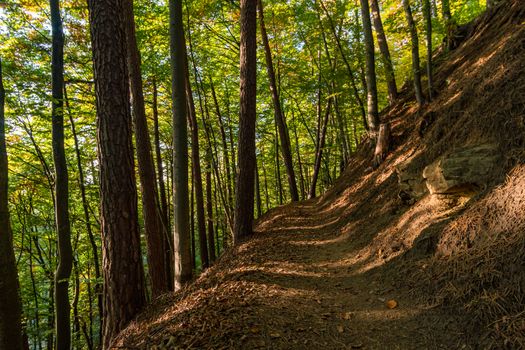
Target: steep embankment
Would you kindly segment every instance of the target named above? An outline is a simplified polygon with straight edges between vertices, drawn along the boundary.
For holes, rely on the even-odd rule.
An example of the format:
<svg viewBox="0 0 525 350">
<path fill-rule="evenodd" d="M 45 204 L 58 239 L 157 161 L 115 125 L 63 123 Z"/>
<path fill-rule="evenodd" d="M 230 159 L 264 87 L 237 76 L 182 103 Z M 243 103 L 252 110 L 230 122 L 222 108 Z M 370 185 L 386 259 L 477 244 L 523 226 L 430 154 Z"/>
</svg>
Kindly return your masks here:
<svg viewBox="0 0 525 350">
<path fill-rule="evenodd" d="M 258 221 L 254 238 L 229 252 L 211 269 L 183 291 L 158 299 L 122 333 L 115 344 L 116 348 L 315 349 L 405 349 L 525 347 L 525 2 L 513 0 L 504 3 L 469 26 L 469 38 L 448 55 L 440 55 L 436 78 L 438 95 L 433 103 L 418 111 L 409 93 L 382 116 L 393 126 L 393 151 L 377 170 L 370 170 L 372 151 L 363 145 L 333 189 L 320 198 L 275 209 Z M 386 303 L 394 299 L 398 306 L 390 310 Z"/>
</svg>

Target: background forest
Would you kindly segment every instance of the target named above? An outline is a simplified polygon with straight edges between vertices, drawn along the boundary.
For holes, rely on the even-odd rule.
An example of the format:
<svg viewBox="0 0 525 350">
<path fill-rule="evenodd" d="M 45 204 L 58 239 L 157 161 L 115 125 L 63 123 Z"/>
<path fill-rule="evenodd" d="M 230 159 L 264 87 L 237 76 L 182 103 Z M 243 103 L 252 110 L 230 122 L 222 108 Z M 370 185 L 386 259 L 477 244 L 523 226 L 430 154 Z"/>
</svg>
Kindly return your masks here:
<svg viewBox="0 0 525 350">
<path fill-rule="evenodd" d="M 274 67 L 278 96 L 286 122 L 299 200 L 327 190 L 339 176 L 358 145 L 366 136 L 365 113 L 367 99 L 364 39 L 360 6 L 357 0 L 265 0 L 264 19 Z M 6 98 L 5 112 L 7 149 L 9 156 L 9 205 L 16 262 L 19 275 L 25 332 L 31 349 L 53 349 L 55 343 L 54 278 L 57 267 L 57 231 L 55 221 L 55 180 L 52 145 L 51 39 L 51 16 L 48 2 L 39 0 L 8 1 L 0 4 L 0 53 Z M 193 266 L 196 275 L 214 261 L 232 242 L 232 222 L 238 140 L 239 88 L 240 7 L 238 1 L 195 0 L 184 2 L 184 21 L 193 115 L 191 130 L 196 131 L 190 139 L 190 214 Z M 101 260 L 99 174 L 93 65 L 87 6 L 85 1 L 63 0 L 61 9 L 65 38 L 64 56 L 65 81 L 64 92 L 65 150 L 69 184 L 69 213 L 72 233 L 73 267 L 69 290 L 73 349 L 93 349 L 99 347 L 101 336 Z M 145 106 L 157 179 L 156 188 L 167 228 L 171 226 L 173 180 L 169 10 L 164 0 L 134 0 L 137 43 L 140 50 Z M 292 201 L 285 162 L 279 150 L 281 146 L 262 39 L 258 28 L 256 153 L 257 157 L 255 214 L 258 218 L 271 208 Z M 380 0 L 380 13 L 399 90 L 412 91 L 412 71 L 411 38 L 402 3 L 398 0 Z M 431 6 L 433 48 L 443 48 L 442 43 L 451 26 L 468 22 L 485 10 L 485 0 L 432 0 Z M 422 0 L 414 0 L 410 3 L 419 36 L 419 53 L 422 63 L 427 58 L 426 29 Z M 376 43 L 376 61 L 379 110 L 388 106 L 387 74 Z M 318 147 L 324 132 L 325 140 L 317 182 L 311 190 Z M 147 275 L 146 241 L 143 234 L 143 259 Z M 452 21 L 446 20 L 445 6 L 450 6 Z M 195 177 L 196 161 L 203 174 Z M 150 278 L 146 278 L 151 299 Z M 139 199 L 139 216 L 143 213 Z"/>
</svg>

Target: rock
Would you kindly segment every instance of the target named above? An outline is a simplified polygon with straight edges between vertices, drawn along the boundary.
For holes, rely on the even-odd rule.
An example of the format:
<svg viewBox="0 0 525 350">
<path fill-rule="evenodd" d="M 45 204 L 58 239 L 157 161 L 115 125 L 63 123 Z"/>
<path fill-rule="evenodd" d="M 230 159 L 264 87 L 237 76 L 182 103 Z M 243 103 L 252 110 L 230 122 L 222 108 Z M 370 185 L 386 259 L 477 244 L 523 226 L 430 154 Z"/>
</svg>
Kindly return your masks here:
<svg viewBox="0 0 525 350">
<path fill-rule="evenodd" d="M 451 194 L 474 193 L 490 181 L 492 171 L 501 159 L 501 155 L 496 145 L 490 144 L 482 144 L 476 146 L 464 147 L 456 150 L 450 154 L 442 156 L 424 169 L 423 175 L 428 191 L 432 194 Z"/>
<path fill-rule="evenodd" d="M 398 195 L 401 201 L 405 204 L 413 204 L 422 197 L 428 193 L 428 190 L 425 184 L 425 180 L 421 174 L 421 172 L 413 170 L 410 166 L 410 161 L 405 163 L 401 164 L 396 167 L 396 172 L 398 176 L 399 188 L 400 191 Z"/>
</svg>

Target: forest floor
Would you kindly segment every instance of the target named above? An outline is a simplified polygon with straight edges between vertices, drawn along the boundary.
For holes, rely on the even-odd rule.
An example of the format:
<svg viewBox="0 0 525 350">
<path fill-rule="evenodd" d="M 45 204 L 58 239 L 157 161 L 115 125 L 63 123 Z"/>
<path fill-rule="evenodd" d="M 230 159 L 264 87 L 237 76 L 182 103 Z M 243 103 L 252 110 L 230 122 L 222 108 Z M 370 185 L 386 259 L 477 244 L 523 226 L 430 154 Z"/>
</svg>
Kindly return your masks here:
<svg viewBox="0 0 525 350">
<path fill-rule="evenodd" d="M 359 147 L 342 175 L 330 190 L 318 198 L 272 209 L 256 222 L 254 237 L 228 250 L 214 265 L 183 290 L 159 297 L 121 333 L 114 343 L 114 348 L 143 349 L 423 349 L 525 348 L 525 340 L 525 78 L 525 1 L 505 0 L 467 27 L 467 36 L 456 51 L 436 54 L 435 89 L 439 92 L 432 103 L 418 109 L 407 83 L 397 104 L 382 113 L 382 120 L 392 124 L 392 151 L 377 170 L 371 168 L 373 152 L 367 141 Z M 500 163 L 486 170 L 490 179 L 467 197 L 428 195 L 408 201 L 402 199 L 398 178 L 399 168 L 409 169 L 421 182 L 423 169 L 443 155 L 454 154 L 454 150 L 488 144 L 497 148 L 501 157 Z"/>
<path fill-rule="evenodd" d="M 291 205 L 272 212 L 259 221 L 256 236 L 222 258 L 220 270 L 213 269 L 199 279 L 198 288 L 192 287 L 182 292 L 176 302 L 170 297 L 156 303 L 144 316 L 145 323 L 139 321 L 128 329 L 134 347 L 123 344 L 125 348 L 194 349 L 411 349 L 461 348 L 465 345 L 461 324 L 457 317 L 425 303 L 417 302 L 411 294 L 409 285 L 393 281 L 391 265 L 376 265 L 375 259 L 365 258 L 363 240 L 351 238 L 359 235 L 366 236 L 367 224 L 359 224 L 360 229 L 349 235 L 342 232 L 349 222 L 341 226 L 340 214 L 341 208 L 326 207 L 318 200 Z M 160 309 L 164 310 L 161 319 L 152 320 Z M 148 324 L 148 331 L 144 332 L 144 323 Z"/>
</svg>

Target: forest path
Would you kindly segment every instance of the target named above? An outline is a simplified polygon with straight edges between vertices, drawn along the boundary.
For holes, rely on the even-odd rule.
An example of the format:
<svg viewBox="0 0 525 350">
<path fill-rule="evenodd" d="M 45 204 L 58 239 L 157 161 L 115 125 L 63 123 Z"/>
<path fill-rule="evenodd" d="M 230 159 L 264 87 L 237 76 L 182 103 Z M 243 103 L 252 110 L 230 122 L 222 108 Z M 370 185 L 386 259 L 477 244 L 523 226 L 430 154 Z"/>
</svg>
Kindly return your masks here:
<svg viewBox="0 0 525 350">
<path fill-rule="evenodd" d="M 158 349 L 428 349 L 461 348 L 461 328 L 456 320 L 438 309 L 415 303 L 410 296 L 410 287 L 389 278 L 390 266 L 374 266 L 375 259 L 365 258 L 367 242 L 342 233 L 353 220 L 341 214 L 346 210 L 345 205 L 333 205 L 315 200 L 290 205 L 273 210 L 258 222 L 255 236 L 224 256 L 218 265 L 202 275 L 197 282 L 181 293 L 159 300 L 138 320 L 128 328 L 119 344 L 123 348 Z M 398 305 L 391 310 L 386 304 L 393 299 Z M 360 225 L 364 231 L 368 225 Z"/>
</svg>

